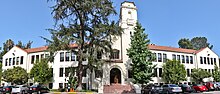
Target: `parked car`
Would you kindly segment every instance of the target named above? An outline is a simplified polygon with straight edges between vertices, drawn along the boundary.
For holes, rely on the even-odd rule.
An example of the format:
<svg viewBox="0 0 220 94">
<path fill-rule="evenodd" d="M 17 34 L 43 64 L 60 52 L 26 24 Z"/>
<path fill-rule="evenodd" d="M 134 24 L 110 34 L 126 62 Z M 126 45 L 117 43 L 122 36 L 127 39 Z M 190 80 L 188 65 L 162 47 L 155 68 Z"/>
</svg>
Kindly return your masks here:
<svg viewBox="0 0 220 94">
<path fill-rule="evenodd" d="M 220 90 L 220 82 L 215 82 L 214 85 L 215 90 Z"/>
<path fill-rule="evenodd" d="M 2 92 L 3 94 L 10 93 L 11 93 L 13 87 L 14 88 L 16 86 L 4 86 L 2 90 Z"/>
<path fill-rule="evenodd" d="M 212 82 L 207 82 L 205 85 L 208 90 L 211 91 L 215 90 L 214 83 Z"/>
<path fill-rule="evenodd" d="M 167 93 L 165 94 L 172 93 L 181 93 L 182 91 L 181 87 L 178 86 L 174 84 L 166 84 L 162 86 L 163 89 L 162 93 Z"/>
<path fill-rule="evenodd" d="M 198 91 L 201 92 L 208 91 L 208 89 L 206 88 L 207 87 L 201 84 L 194 84 L 193 87 L 197 93 Z"/>
<path fill-rule="evenodd" d="M 182 84 L 178 85 L 181 87 L 183 93 L 189 93 L 194 92 L 194 89 L 190 86 L 186 84 Z"/>
<path fill-rule="evenodd" d="M 38 93 L 36 94 L 48 93 L 50 91 L 46 86 L 40 85 L 33 85 L 29 87 L 28 92 L 29 93 Z"/>
<path fill-rule="evenodd" d="M 28 89 L 27 85 L 16 85 L 16 86 L 12 88 L 12 92 L 10 93 L 14 93 L 25 94 L 27 93 Z"/>
<path fill-rule="evenodd" d="M 162 87 L 158 85 L 152 84 L 148 84 L 150 85 L 146 85 L 141 91 L 142 94 L 158 94 L 162 93 Z"/>
<path fill-rule="evenodd" d="M 0 93 L 4 92 L 3 91 L 3 86 L 1 86 L 0 89 Z"/>
</svg>

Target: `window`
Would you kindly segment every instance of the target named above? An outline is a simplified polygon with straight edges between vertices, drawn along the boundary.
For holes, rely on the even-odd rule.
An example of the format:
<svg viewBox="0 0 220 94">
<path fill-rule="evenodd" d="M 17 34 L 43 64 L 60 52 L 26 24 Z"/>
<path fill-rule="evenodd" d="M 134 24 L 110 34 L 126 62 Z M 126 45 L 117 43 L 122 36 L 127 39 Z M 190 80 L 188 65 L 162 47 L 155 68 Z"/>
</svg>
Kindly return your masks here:
<svg viewBox="0 0 220 94">
<path fill-rule="evenodd" d="M 65 59 L 65 61 L 70 61 L 70 52 L 66 52 Z"/>
<path fill-rule="evenodd" d="M 109 58 L 114 59 L 119 59 L 119 50 L 113 49 L 112 54 L 111 52 L 111 57 Z"/>
<path fill-rule="evenodd" d="M 185 63 L 185 56 L 183 55 L 181 55 L 182 59 L 182 63 Z"/>
<path fill-rule="evenodd" d="M 186 63 L 189 64 L 189 56 L 186 56 Z"/>
<path fill-rule="evenodd" d="M 204 70 L 207 71 L 207 69 Z"/>
<path fill-rule="evenodd" d="M 11 65 L 15 65 L 15 57 L 13 57 L 13 64 Z"/>
<path fill-rule="evenodd" d="M 203 64 L 203 57 L 200 57 L 200 64 Z"/>
<path fill-rule="evenodd" d="M 208 72 L 211 73 L 211 69 L 208 69 Z"/>
<path fill-rule="evenodd" d="M 190 56 L 190 64 L 193 64 L 193 56 Z"/>
<path fill-rule="evenodd" d="M 63 88 L 63 83 L 59 83 L 59 88 Z"/>
<path fill-rule="evenodd" d="M 76 61 L 76 56 L 74 52 L 71 52 L 71 61 Z"/>
<path fill-rule="evenodd" d="M 159 68 L 159 77 L 162 77 L 162 68 Z"/>
<path fill-rule="evenodd" d="M 153 53 L 154 61 L 155 62 L 157 62 L 157 58 L 156 53 Z"/>
<path fill-rule="evenodd" d="M 53 87 L 53 83 L 49 83 L 49 89 L 52 89 Z"/>
<path fill-rule="evenodd" d="M 176 60 L 176 55 L 174 54 L 172 54 L 172 59 L 175 60 Z"/>
<path fill-rule="evenodd" d="M 63 62 L 64 60 L 64 52 L 60 52 L 60 62 Z"/>
<path fill-rule="evenodd" d="M 162 62 L 162 58 L 161 53 L 158 53 L 158 62 Z"/>
<path fill-rule="evenodd" d="M 20 59 L 20 64 L 23 64 L 23 60 L 24 56 L 21 56 Z"/>
<path fill-rule="evenodd" d="M 19 63 L 19 57 L 17 57 L 16 60 L 16 65 L 20 64 Z"/>
<path fill-rule="evenodd" d="M 213 65 L 213 58 L 210 58 L 211 62 L 211 65 Z"/>
<path fill-rule="evenodd" d="M 49 56 L 49 54 L 45 54 L 45 58 L 48 58 Z"/>
<path fill-rule="evenodd" d="M 53 68 L 51 68 L 52 78 L 53 76 Z"/>
<path fill-rule="evenodd" d="M 190 69 L 187 69 L 187 77 L 190 77 Z"/>
<path fill-rule="evenodd" d="M 39 55 L 36 55 L 36 62 L 39 62 Z"/>
<path fill-rule="evenodd" d="M 177 55 L 177 60 L 180 61 L 180 55 Z"/>
<path fill-rule="evenodd" d="M 95 70 L 95 77 L 98 78 L 102 78 L 103 74 L 102 76 L 103 73 L 102 70 Z M 131 70 L 128 70 L 128 78 L 132 78 L 132 74 Z"/>
<path fill-rule="evenodd" d="M 35 56 L 33 54 L 31 57 L 31 64 L 33 64 L 35 60 Z"/>
<path fill-rule="evenodd" d="M 167 62 L 167 54 L 163 54 L 163 62 Z"/>
<path fill-rule="evenodd" d="M 63 68 L 58 69 L 60 70 L 59 73 L 59 77 L 63 77 Z"/>
<path fill-rule="evenodd" d="M 86 78 L 86 69 L 84 69 L 82 74 L 84 78 L 85 76 Z"/>
<path fill-rule="evenodd" d="M 9 58 L 5 59 L 5 66 L 9 65 L 8 64 L 8 59 Z"/>
<path fill-rule="evenodd" d="M 9 58 L 9 66 L 11 66 L 12 58 Z"/>
<path fill-rule="evenodd" d="M 97 53 L 97 59 L 102 59 L 102 53 L 103 52 L 99 51 Z"/>
<path fill-rule="evenodd" d="M 216 58 L 214 58 L 214 64 L 216 64 Z"/>
<path fill-rule="evenodd" d="M 206 64 L 206 57 L 204 57 L 204 64 Z"/>
<path fill-rule="evenodd" d="M 44 57 L 44 54 L 41 54 L 41 59 L 45 58 Z"/>
<path fill-rule="evenodd" d="M 157 72 L 157 68 L 155 68 L 154 71 L 154 77 L 158 77 Z"/>
<path fill-rule="evenodd" d="M 208 56 L 207 59 L 208 64 L 210 64 L 210 60 Z"/>
<path fill-rule="evenodd" d="M 69 75 L 70 69 L 69 68 L 65 68 L 65 77 L 68 77 Z"/>
<path fill-rule="evenodd" d="M 212 70 L 212 75 L 214 73 L 214 69 L 210 69 Z"/>
</svg>

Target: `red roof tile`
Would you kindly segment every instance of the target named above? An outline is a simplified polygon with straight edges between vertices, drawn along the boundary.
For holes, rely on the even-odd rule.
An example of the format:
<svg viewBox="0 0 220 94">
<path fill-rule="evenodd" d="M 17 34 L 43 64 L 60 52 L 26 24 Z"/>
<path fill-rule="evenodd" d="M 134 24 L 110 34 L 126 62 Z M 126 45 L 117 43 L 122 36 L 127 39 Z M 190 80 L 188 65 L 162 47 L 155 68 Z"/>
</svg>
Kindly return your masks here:
<svg viewBox="0 0 220 94">
<path fill-rule="evenodd" d="M 47 46 L 43 46 L 43 47 L 34 48 L 26 49 L 25 50 L 27 53 L 40 52 L 47 50 L 48 47 Z"/>
<path fill-rule="evenodd" d="M 165 51 L 178 52 L 183 53 L 187 53 L 192 54 L 196 52 L 196 50 L 190 49 L 177 48 L 165 46 L 149 45 L 148 44 L 148 48 L 151 50 L 154 50 Z"/>
</svg>

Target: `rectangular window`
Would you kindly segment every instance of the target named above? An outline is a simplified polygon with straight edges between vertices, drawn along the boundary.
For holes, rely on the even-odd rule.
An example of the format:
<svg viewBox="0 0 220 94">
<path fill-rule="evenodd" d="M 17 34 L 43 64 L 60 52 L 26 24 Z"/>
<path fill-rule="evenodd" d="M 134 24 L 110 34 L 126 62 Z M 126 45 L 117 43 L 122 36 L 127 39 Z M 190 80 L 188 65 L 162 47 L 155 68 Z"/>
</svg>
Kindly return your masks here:
<svg viewBox="0 0 220 94">
<path fill-rule="evenodd" d="M 203 57 L 200 57 L 200 64 L 203 64 Z"/>
<path fill-rule="evenodd" d="M 70 52 L 66 52 L 65 61 L 70 61 Z"/>
<path fill-rule="evenodd" d="M 82 75 L 84 77 L 86 77 L 86 70 L 84 68 Z"/>
<path fill-rule="evenodd" d="M 76 61 L 76 56 L 74 52 L 71 52 L 71 61 Z"/>
<path fill-rule="evenodd" d="M 111 59 L 119 59 L 119 50 L 114 49 L 111 54 Z"/>
<path fill-rule="evenodd" d="M 63 83 L 59 83 L 59 88 L 62 89 L 63 87 Z"/>
<path fill-rule="evenodd" d="M 11 65 L 15 65 L 15 57 L 13 57 L 13 64 Z"/>
<path fill-rule="evenodd" d="M 52 78 L 53 76 L 54 72 L 53 74 L 53 68 L 51 68 Z"/>
<path fill-rule="evenodd" d="M 99 51 L 97 53 L 97 59 L 102 59 L 102 53 L 103 52 Z"/>
<path fill-rule="evenodd" d="M 176 60 L 176 55 L 174 54 L 172 54 L 172 60 Z"/>
<path fill-rule="evenodd" d="M 180 55 L 177 55 L 177 60 L 180 61 Z"/>
<path fill-rule="evenodd" d="M 24 56 L 21 56 L 20 59 L 20 63 L 22 66 L 23 62 Z"/>
<path fill-rule="evenodd" d="M 157 62 L 157 57 L 156 53 L 153 53 L 154 58 L 154 62 Z"/>
<path fill-rule="evenodd" d="M 210 58 L 211 62 L 211 65 L 213 65 L 213 58 Z"/>
<path fill-rule="evenodd" d="M 65 68 L 65 77 L 68 77 L 69 76 L 69 72 L 70 72 L 69 68 Z"/>
<path fill-rule="evenodd" d="M 36 62 L 39 62 L 39 55 L 36 55 Z"/>
<path fill-rule="evenodd" d="M 59 73 L 59 77 L 63 77 L 63 68 L 58 69 L 60 70 Z"/>
<path fill-rule="evenodd" d="M 162 58 L 161 53 L 158 53 L 158 62 L 162 62 Z"/>
<path fill-rule="evenodd" d="M 204 64 L 206 64 L 206 57 L 204 57 Z"/>
<path fill-rule="evenodd" d="M 208 69 L 208 72 L 211 73 L 211 69 Z"/>
<path fill-rule="evenodd" d="M 44 57 L 44 54 L 41 54 L 41 59 L 45 58 Z"/>
<path fill-rule="evenodd" d="M 8 59 L 9 58 L 5 59 L 5 66 L 9 65 L 8 64 Z"/>
<path fill-rule="evenodd" d="M 154 71 L 154 77 L 158 77 L 157 70 L 157 68 L 155 68 Z"/>
<path fill-rule="evenodd" d="M 31 64 L 34 64 L 35 60 L 35 56 L 33 54 L 31 57 Z"/>
<path fill-rule="evenodd" d="M 45 54 L 45 58 L 48 58 L 49 56 L 49 54 Z"/>
<path fill-rule="evenodd" d="M 159 77 L 162 77 L 162 68 L 159 68 Z"/>
<path fill-rule="evenodd" d="M 9 58 L 9 66 L 11 66 L 12 58 Z"/>
<path fill-rule="evenodd" d="M 210 69 L 212 70 L 212 75 L 214 73 L 214 69 Z"/>
<path fill-rule="evenodd" d="M 207 71 L 207 69 L 204 70 Z"/>
<path fill-rule="evenodd" d="M 210 61 L 209 57 L 207 57 L 207 61 L 210 66 Z"/>
<path fill-rule="evenodd" d="M 60 52 L 60 62 L 63 62 L 64 60 L 64 52 Z"/>
<path fill-rule="evenodd" d="M 163 62 L 167 62 L 167 54 L 164 53 L 163 56 Z"/>
<path fill-rule="evenodd" d="M 189 56 L 186 56 L 186 63 L 189 64 Z"/>
<path fill-rule="evenodd" d="M 49 83 L 49 89 L 52 89 L 53 87 L 53 83 Z"/>
<path fill-rule="evenodd" d="M 214 58 L 214 64 L 216 64 L 216 58 Z"/>
<path fill-rule="evenodd" d="M 187 77 L 190 77 L 190 71 L 191 70 L 187 69 Z"/>
<path fill-rule="evenodd" d="M 103 73 L 102 70 L 95 70 L 95 78 L 102 78 L 103 74 L 102 76 Z M 132 78 L 132 72 L 129 68 L 128 73 L 128 78 Z"/>
<path fill-rule="evenodd" d="M 190 64 L 193 64 L 193 56 L 190 56 Z"/>
<path fill-rule="evenodd" d="M 16 65 L 20 64 L 19 63 L 19 57 L 17 57 L 16 60 Z"/>
<path fill-rule="evenodd" d="M 185 63 L 185 56 L 183 55 L 181 55 L 182 59 L 182 63 Z"/>
</svg>

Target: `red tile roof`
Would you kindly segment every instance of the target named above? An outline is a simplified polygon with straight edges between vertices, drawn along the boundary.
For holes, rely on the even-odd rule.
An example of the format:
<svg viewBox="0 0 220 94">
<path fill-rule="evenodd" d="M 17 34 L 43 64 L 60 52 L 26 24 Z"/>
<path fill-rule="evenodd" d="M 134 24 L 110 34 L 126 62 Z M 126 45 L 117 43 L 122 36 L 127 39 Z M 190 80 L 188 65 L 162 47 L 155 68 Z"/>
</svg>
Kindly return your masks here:
<svg viewBox="0 0 220 94">
<path fill-rule="evenodd" d="M 192 54 L 196 52 L 196 50 L 190 49 L 177 48 L 165 46 L 149 45 L 148 44 L 148 48 L 151 50 L 154 50 L 165 51 L 178 52 L 183 53 L 187 53 Z"/>
</svg>

